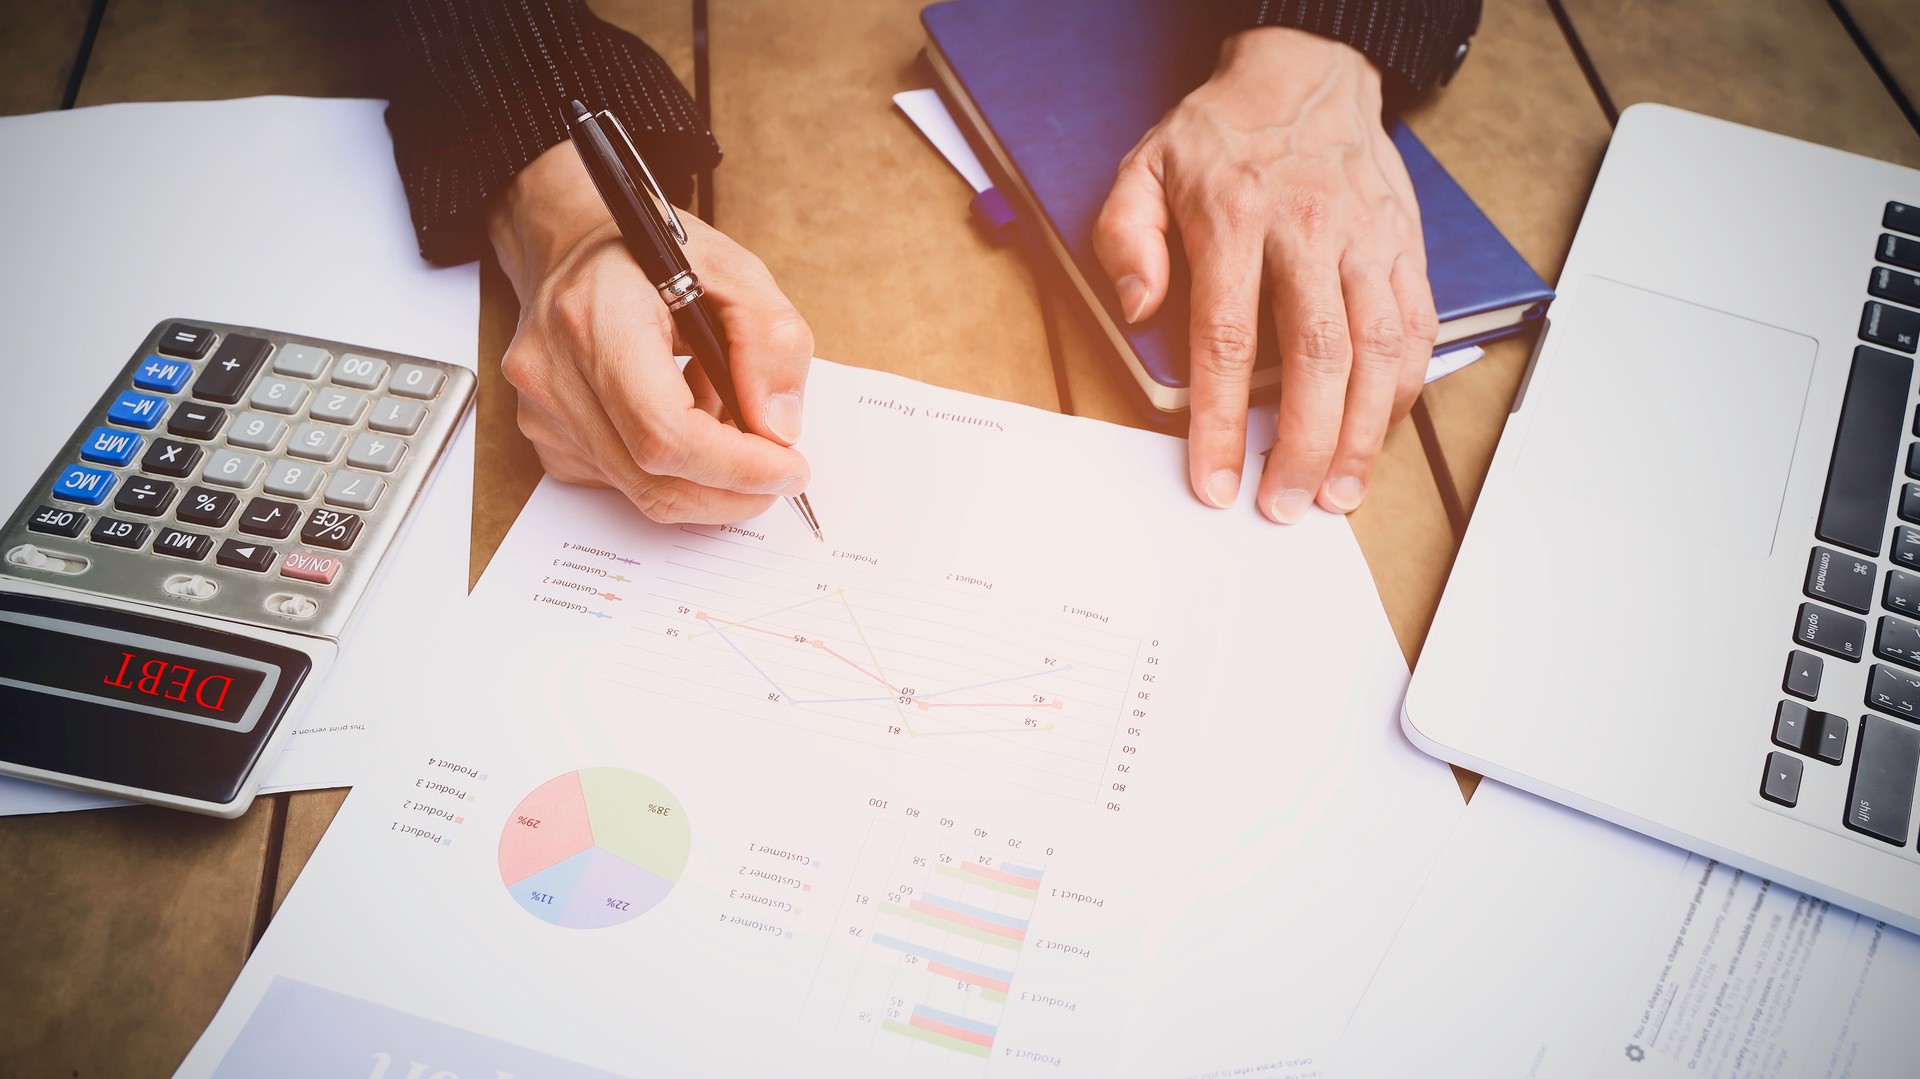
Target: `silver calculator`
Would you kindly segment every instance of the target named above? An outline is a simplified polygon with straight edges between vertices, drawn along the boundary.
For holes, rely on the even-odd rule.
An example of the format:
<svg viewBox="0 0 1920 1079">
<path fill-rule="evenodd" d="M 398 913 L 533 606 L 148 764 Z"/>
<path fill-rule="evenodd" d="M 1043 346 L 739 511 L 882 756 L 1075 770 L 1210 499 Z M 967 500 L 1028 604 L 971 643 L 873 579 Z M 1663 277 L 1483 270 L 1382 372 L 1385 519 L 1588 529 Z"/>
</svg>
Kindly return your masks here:
<svg viewBox="0 0 1920 1079">
<path fill-rule="evenodd" d="M 220 816 L 239 816 L 250 805 L 262 773 L 337 654 L 338 646 L 473 401 L 475 377 L 463 367 L 384 351 L 249 327 L 185 319 L 161 322 L 140 345 L 0 531 L 0 773 Z"/>
</svg>

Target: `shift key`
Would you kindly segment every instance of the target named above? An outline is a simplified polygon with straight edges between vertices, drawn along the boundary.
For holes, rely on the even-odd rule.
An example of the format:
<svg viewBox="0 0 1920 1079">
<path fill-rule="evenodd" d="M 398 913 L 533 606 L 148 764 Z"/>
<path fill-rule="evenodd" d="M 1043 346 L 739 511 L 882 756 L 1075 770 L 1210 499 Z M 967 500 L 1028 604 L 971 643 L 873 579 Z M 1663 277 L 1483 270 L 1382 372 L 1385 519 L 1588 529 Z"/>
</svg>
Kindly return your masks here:
<svg viewBox="0 0 1920 1079">
<path fill-rule="evenodd" d="M 1863 620 L 1811 603 L 1804 603 L 1800 605 L 1793 638 L 1803 646 L 1851 661 L 1859 661 L 1863 654 L 1867 624 Z"/>
<path fill-rule="evenodd" d="M 1862 720 L 1845 820 L 1847 827 L 1900 847 L 1906 845 L 1920 764 L 1920 727 L 1868 714 Z"/>
</svg>

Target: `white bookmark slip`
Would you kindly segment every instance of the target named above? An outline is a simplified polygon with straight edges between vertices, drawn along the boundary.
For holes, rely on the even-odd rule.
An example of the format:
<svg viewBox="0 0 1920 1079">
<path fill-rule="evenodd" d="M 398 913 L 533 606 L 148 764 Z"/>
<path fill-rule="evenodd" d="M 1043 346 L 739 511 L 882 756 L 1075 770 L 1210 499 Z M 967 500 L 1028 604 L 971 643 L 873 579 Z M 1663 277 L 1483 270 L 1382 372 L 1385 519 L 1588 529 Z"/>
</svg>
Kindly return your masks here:
<svg viewBox="0 0 1920 1079">
<path fill-rule="evenodd" d="M 970 396 L 875 372 L 817 362 L 807 389 L 806 441 L 824 547 L 782 506 L 732 528 L 654 526 L 615 493 L 542 483 L 489 566 L 383 774 L 357 788 L 181 1074 L 190 1076 L 834 1074 L 838 1076 L 1311 1074 L 1341 1029 L 1463 806 L 1449 770 L 1407 745 L 1396 723 L 1407 670 L 1347 522 L 1316 511 L 1291 529 L 1261 519 L 1249 483 L 1234 508 L 1209 510 L 1188 493 L 1184 441 Z"/>
</svg>

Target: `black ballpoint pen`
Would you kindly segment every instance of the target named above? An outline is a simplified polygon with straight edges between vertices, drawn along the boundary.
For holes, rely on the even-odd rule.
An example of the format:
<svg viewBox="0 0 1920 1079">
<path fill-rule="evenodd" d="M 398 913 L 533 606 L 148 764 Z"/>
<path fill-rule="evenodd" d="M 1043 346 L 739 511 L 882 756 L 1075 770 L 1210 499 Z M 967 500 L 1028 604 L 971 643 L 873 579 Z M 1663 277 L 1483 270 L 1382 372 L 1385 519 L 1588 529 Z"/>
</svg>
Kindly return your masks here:
<svg viewBox="0 0 1920 1079">
<path fill-rule="evenodd" d="M 568 128 L 574 146 L 618 226 L 630 252 L 669 309 L 674 324 L 720 398 L 725 415 L 744 430 L 742 414 L 732 376 L 724 330 L 706 302 L 704 291 L 682 251 L 688 239 L 679 219 L 618 119 L 607 109 L 595 113 L 575 99 Z M 817 539 L 825 541 L 805 492 L 786 499 Z"/>
</svg>

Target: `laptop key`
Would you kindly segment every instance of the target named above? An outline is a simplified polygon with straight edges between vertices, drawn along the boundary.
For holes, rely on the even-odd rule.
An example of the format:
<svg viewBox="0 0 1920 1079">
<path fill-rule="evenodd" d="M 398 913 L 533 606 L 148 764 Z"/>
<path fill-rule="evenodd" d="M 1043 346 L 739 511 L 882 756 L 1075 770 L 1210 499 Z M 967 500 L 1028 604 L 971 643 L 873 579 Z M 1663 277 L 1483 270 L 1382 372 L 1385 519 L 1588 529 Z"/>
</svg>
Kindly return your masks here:
<svg viewBox="0 0 1920 1079">
<path fill-rule="evenodd" d="M 1817 655 L 1794 649 L 1790 654 L 1783 686 L 1785 692 L 1807 700 L 1815 700 L 1818 695 L 1825 662 Z"/>
<path fill-rule="evenodd" d="M 1782 752 L 1770 752 L 1767 757 L 1766 768 L 1760 793 L 1765 799 L 1790 808 L 1796 806 L 1803 772 L 1803 763 L 1797 758 Z"/>
<path fill-rule="evenodd" d="M 1798 752 L 1804 752 L 1809 738 L 1808 733 L 1813 725 L 1813 717 L 1817 715 L 1802 704 L 1790 701 L 1782 701 L 1777 704 L 1772 736 L 1773 744 Z"/>
<path fill-rule="evenodd" d="M 1844 821 L 1848 828 L 1897 846 L 1905 846 L 1920 764 L 1920 727 L 1872 715 L 1863 716 Z"/>
<path fill-rule="evenodd" d="M 1920 307 L 1920 277 L 1879 265 L 1871 271 L 1868 289 L 1871 296 L 1912 307 Z"/>
<path fill-rule="evenodd" d="M 1920 722 L 1920 675 L 1879 664 L 1873 664 L 1865 702 L 1870 706 L 1886 712 Z"/>
<path fill-rule="evenodd" d="M 1876 570 L 1873 562 L 1824 547 L 1814 547 L 1805 579 L 1804 591 L 1809 598 L 1822 599 L 1862 614 L 1871 611 Z"/>
<path fill-rule="evenodd" d="M 1894 532 L 1890 556 L 1895 563 L 1915 569 L 1920 569 L 1920 530 L 1904 526 L 1898 526 Z"/>
<path fill-rule="evenodd" d="M 1920 615 L 1920 575 L 1892 569 L 1888 575 L 1883 595 L 1883 604 L 1888 609 L 1911 615 Z"/>
<path fill-rule="evenodd" d="M 1871 556 L 1879 556 L 1887 517 L 1888 503 L 1896 469 L 1913 367 L 1912 359 L 1860 345 L 1855 350 L 1841 411 L 1816 532 L 1820 540 Z"/>
<path fill-rule="evenodd" d="M 1912 479 L 1920 479 L 1920 442 L 1910 444 L 1906 460 L 1906 475 Z"/>
<path fill-rule="evenodd" d="M 1898 509 L 1898 513 L 1901 519 L 1920 524 L 1920 483 L 1905 483 L 1902 488 Z"/>
<path fill-rule="evenodd" d="M 1808 732 L 1807 752 L 1821 761 L 1834 765 L 1841 765 L 1849 738 L 1849 724 L 1845 718 L 1831 713 L 1813 713 L 1813 723 Z"/>
<path fill-rule="evenodd" d="M 1866 623 L 1860 619 L 1810 603 L 1803 603 L 1799 609 L 1794 635 L 1795 641 L 1803 646 L 1857 663 L 1864 653 Z"/>
<path fill-rule="evenodd" d="M 1913 353 L 1920 344 L 1920 314 L 1871 300 L 1865 303 L 1858 332 L 1862 339 L 1907 353 Z"/>
<path fill-rule="evenodd" d="M 1879 261 L 1909 270 L 1920 271 L 1920 239 L 1884 233 L 1880 236 L 1876 249 L 1876 257 Z"/>
<path fill-rule="evenodd" d="M 1920 669 L 1920 625 L 1890 616 L 1881 616 L 1876 634 L 1874 652 L 1878 657 L 1915 669 Z"/>
</svg>

